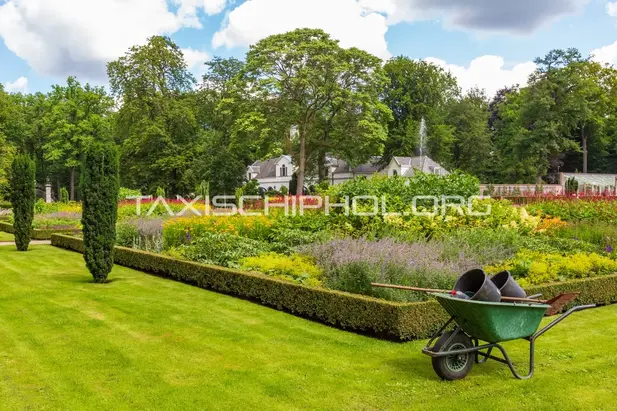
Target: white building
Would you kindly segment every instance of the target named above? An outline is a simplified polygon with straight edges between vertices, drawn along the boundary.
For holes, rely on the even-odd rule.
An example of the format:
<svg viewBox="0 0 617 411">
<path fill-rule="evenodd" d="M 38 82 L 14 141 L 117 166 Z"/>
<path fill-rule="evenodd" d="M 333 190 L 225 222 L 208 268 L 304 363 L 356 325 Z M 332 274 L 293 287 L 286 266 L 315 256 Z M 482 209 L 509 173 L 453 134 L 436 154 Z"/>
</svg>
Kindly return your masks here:
<svg viewBox="0 0 617 411">
<path fill-rule="evenodd" d="M 376 174 L 382 174 L 390 177 L 397 176 L 412 177 L 416 171 L 441 175 L 445 175 L 449 172 L 427 156 L 407 157 L 394 157 L 386 167 L 380 165 L 381 157 L 376 156 L 366 163 L 352 168 L 346 161 L 330 157 L 326 158 L 329 173 L 328 177 L 330 184 L 339 184 L 357 177 L 362 176 L 369 178 Z M 297 168 L 293 163 L 291 156 L 285 155 L 262 161 L 257 161 L 247 168 L 247 180 L 257 179 L 260 187 L 266 190 L 270 189 L 279 190 L 283 187 L 289 188 L 292 177 Z M 317 180 L 314 176 L 307 176 L 308 185 Z"/>
</svg>

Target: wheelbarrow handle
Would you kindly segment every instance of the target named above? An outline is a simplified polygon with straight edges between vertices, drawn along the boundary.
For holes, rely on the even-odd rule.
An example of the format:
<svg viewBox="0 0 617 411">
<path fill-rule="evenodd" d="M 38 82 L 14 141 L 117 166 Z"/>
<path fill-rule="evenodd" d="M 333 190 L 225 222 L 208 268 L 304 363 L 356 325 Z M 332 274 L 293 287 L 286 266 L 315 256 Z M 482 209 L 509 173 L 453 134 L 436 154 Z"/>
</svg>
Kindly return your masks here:
<svg viewBox="0 0 617 411">
<path fill-rule="evenodd" d="M 598 307 L 600 304 L 593 304 L 589 305 L 576 306 L 572 308 L 557 318 L 540 330 L 535 333 L 531 338 L 530 336 L 530 341 L 532 341 L 539 337 L 551 329 L 566 318 L 572 314 L 576 312 Z"/>
</svg>

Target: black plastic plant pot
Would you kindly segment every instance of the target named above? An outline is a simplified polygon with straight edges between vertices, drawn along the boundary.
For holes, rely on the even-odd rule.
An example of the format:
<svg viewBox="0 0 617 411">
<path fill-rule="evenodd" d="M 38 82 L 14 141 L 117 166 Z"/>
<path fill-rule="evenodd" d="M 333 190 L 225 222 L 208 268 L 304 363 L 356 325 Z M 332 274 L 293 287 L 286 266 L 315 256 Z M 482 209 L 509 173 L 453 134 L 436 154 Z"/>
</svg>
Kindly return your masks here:
<svg viewBox="0 0 617 411">
<path fill-rule="evenodd" d="M 509 271 L 503 271 L 491 277 L 491 281 L 495 284 L 500 291 L 503 297 L 524 298 L 528 296 L 527 295 L 523 288 L 516 282 L 512 276 Z"/>
<path fill-rule="evenodd" d="M 454 287 L 454 290 L 469 294 L 473 294 L 470 299 L 478 301 L 499 302 L 501 301 L 501 293 L 495 284 L 491 281 L 483 270 L 479 269 L 475 269 L 468 272 L 459 277 Z"/>
</svg>

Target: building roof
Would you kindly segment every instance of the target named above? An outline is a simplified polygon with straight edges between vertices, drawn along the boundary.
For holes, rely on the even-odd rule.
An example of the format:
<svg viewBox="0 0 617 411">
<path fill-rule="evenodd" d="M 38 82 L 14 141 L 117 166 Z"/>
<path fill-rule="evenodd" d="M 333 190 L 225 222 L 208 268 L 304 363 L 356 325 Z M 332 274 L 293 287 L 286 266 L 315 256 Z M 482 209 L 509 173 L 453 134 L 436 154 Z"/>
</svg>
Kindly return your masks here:
<svg viewBox="0 0 617 411">
<path fill-rule="evenodd" d="M 416 171 L 420 171 L 426 173 L 434 173 L 436 169 L 441 169 L 444 174 L 449 173 L 441 165 L 433 160 L 427 156 L 418 156 L 414 157 L 394 157 L 395 161 L 400 165 L 410 167 L 405 173 L 404 176 L 410 177 L 414 175 Z"/>
<path fill-rule="evenodd" d="M 252 164 L 249 168 L 249 172 L 258 173 L 255 179 L 259 179 L 272 178 L 276 177 L 276 166 L 281 159 L 286 159 L 290 162 L 292 161 L 290 156 L 284 155 L 279 157 L 275 158 L 268 159 L 263 161 L 257 161 Z"/>
<path fill-rule="evenodd" d="M 578 181 L 580 185 L 587 184 L 595 186 L 604 187 L 612 187 L 616 185 L 617 174 L 604 174 L 582 173 L 563 173 L 566 180 L 573 177 Z"/>
<path fill-rule="evenodd" d="M 331 158 L 329 163 L 336 167 L 334 174 L 352 173 L 357 174 L 373 174 L 380 171 L 383 167 L 379 163 L 382 157 L 378 156 L 373 156 L 369 162 L 359 165 L 355 167 L 351 168 L 347 162 L 343 160 Z"/>
<path fill-rule="evenodd" d="M 327 165 L 334 168 L 334 174 L 358 174 L 369 175 L 377 173 L 385 168 L 381 162 L 382 156 L 374 156 L 367 162 L 352 168 L 346 161 L 330 156 L 326 156 Z M 399 166 L 408 168 L 402 176 L 410 177 L 414 175 L 416 171 L 421 171 L 425 173 L 434 173 L 437 168 L 442 170 L 443 175 L 449 173 L 439 164 L 427 156 L 417 156 L 415 157 L 394 157 L 393 159 Z M 264 179 L 276 177 L 276 166 L 283 157 L 288 161 L 292 163 L 292 157 L 285 155 L 280 157 L 270 159 L 263 161 L 257 161 L 247 168 L 250 173 L 257 173 L 256 179 Z"/>
</svg>

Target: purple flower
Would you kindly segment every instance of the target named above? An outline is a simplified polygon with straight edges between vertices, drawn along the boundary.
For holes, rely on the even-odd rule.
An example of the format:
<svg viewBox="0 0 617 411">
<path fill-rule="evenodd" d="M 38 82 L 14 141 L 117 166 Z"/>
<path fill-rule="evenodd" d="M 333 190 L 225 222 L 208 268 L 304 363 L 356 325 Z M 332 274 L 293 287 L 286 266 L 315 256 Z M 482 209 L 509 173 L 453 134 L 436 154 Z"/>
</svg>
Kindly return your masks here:
<svg viewBox="0 0 617 411">
<path fill-rule="evenodd" d="M 607 245 L 605 251 L 606 249 L 606 252 L 610 254 L 610 252 L 611 254 L 614 250 L 613 246 L 609 245 Z"/>
</svg>

